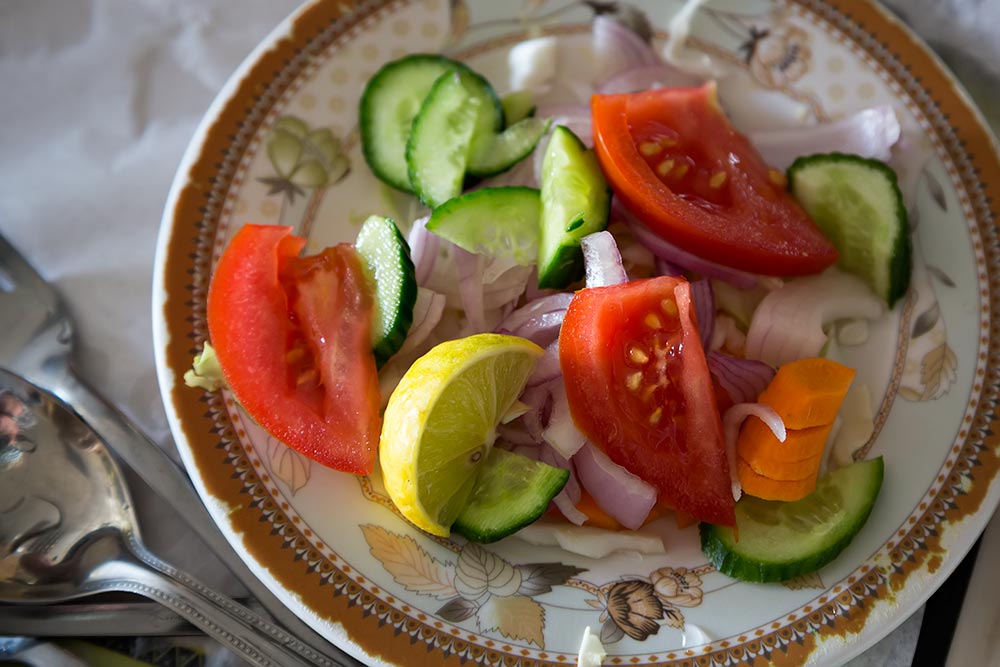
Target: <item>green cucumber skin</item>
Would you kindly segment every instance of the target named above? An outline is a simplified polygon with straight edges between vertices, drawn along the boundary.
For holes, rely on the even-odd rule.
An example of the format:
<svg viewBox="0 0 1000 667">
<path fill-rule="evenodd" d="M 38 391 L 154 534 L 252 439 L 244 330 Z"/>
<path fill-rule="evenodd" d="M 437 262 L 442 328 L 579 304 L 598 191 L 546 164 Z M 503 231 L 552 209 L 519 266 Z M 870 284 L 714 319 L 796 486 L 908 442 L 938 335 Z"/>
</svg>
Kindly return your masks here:
<svg viewBox="0 0 1000 667">
<path fill-rule="evenodd" d="M 563 489 L 569 478 L 569 470 L 534 461 L 505 450 L 492 449 L 489 456 L 515 461 L 520 458 L 530 462 L 531 479 L 524 477 L 513 481 L 507 475 L 485 488 L 480 487 L 480 480 L 477 481 L 467 506 L 452 525 L 451 530 L 471 541 L 483 544 L 495 542 L 514 533 L 521 528 L 537 520 L 545 513 L 552 499 Z M 517 488 L 517 482 L 531 483 L 531 498 L 521 498 L 521 502 L 515 504 L 507 491 Z M 486 507 L 473 507 L 472 500 L 476 493 L 486 495 Z"/>
<path fill-rule="evenodd" d="M 786 581 L 795 577 L 813 572 L 832 562 L 850 543 L 867 521 L 879 494 L 884 478 L 884 465 L 882 457 L 852 464 L 868 466 L 863 481 L 866 489 L 846 489 L 847 492 L 867 492 L 871 495 L 863 504 L 859 513 L 852 517 L 848 525 L 839 527 L 837 538 L 811 552 L 783 558 L 767 558 L 756 555 L 742 553 L 739 543 L 735 541 L 732 529 L 705 523 L 700 524 L 701 549 L 709 561 L 719 572 L 741 580 L 756 583 L 768 583 Z M 754 529 L 756 524 L 740 526 L 740 532 Z"/>
<path fill-rule="evenodd" d="M 461 247 L 468 252 L 489 254 L 488 249 L 476 247 L 468 243 L 461 232 L 466 225 L 475 224 L 484 225 L 502 225 L 504 220 L 511 224 L 523 224 L 533 232 L 532 248 L 524 250 L 531 256 L 523 258 L 528 262 L 533 261 L 536 253 L 538 224 L 541 206 L 539 190 L 523 186 L 504 186 L 470 191 L 445 203 L 434 210 L 427 224 L 427 230 Z M 452 230 L 453 224 L 458 229 Z"/>
<path fill-rule="evenodd" d="M 433 85 L 442 75 L 451 70 L 458 70 L 471 80 L 475 80 L 484 104 L 481 110 L 479 134 L 486 133 L 487 127 L 492 135 L 503 128 L 503 107 L 495 92 L 485 79 L 462 63 L 439 54 L 422 53 L 409 55 L 385 64 L 369 81 L 362 95 L 359 110 L 359 123 L 362 153 L 371 170 L 380 180 L 403 192 L 414 193 L 405 156 L 405 150 L 409 135 L 409 130 L 397 146 L 387 145 L 396 143 L 388 138 L 394 133 L 379 121 L 382 106 L 394 103 L 396 116 L 400 115 L 403 106 L 413 106 L 413 112 L 408 119 L 396 119 L 399 123 L 412 125 Z"/>
<path fill-rule="evenodd" d="M 607 184 L 594 155 L 573 132 L 564 126 L 556 126 L 545 150 L 549 152 L 553 141 L 557 139 L 567 144 L 568 149 L 576 153 L 567 152 L 568 168 L 578 172 L 594 193 L 589 204 L 590 208 L 569 219 L 555 219 L 546 214 L 546 203 L 552 176 L 548 168 L 548 154 L 543 162 L 542 177 L 542 209 L 538 261 L 538 287 L 561 289 L 580 279 L 583 274 L 583 259 L 580 241 L 586 235 L 604 230 L 607 226 L 610 213 L 612 191 Z"/>
<path fill-rule="evenodd" d="M 373 292 L 376 305 L 376 317 L 372 328 L 373 350 L 378 368 L 382 367 L 402 346 L 412 325 L 414 305 L 417 297 L 417 286 L 414 267 L 407 242 L 392 219 L 379 216 L 371 216 L 362 226 L 355 245 L 374 287 Z M 387 318 L 384 313 L 391 313 Z"/>
<path fill-rule="evenodd" d="M 461 194 L 471 156 L 493 139 L 502 126 L 503 118 L 499 100 L 489 83 L 483 77 L 462 66 L 445 72 L 434 84 L 413 121 L 412 131 L 406 146 L 405 156 L 410 183 L 418 197 L 432 209 Z M 440 162 L 444 154 L 459 159 L 456 163 Z M 465 120 L 458 116 L 471 116 Z M 467 126 L 459 120 L 467 121 Z"/>
<path fill-rule="evenodd" d="M 881 161 L 852 154 L 834 152 L 798 157 L 786 171 L 789 192 L 799 201 L 800 196 L 796 191 L 796 182 L 811 169 L 821 169 L 827 165 L 852 165 L 862 169 L 869 169 L 881 175 L 887 182 L 893 198 L 899 232 L 894 242 L 889 261 L 889 282 L 884 293 L 878 295 L 887 302 L 889 309 L 893 308 L 897 301 L 906 294 L 912 272 L 912 242 L 907 212 L 898 183 L 898 177 L 893 169 Z"/>
<path fill-rule="evenodd" d="M 413 54 L 386 64 L 369 80 L 362 95 L 359 110 L 359 124 L 363 156 L 376 177 L 395 188 L 408 193 L 413 192 L 406 170 L 405 149 L 407 134 L 396 155 L 385 156 L 385 152 L 396 153 L 394 147 L 387 146 L 386 128 L 376 121 L 380 107 L 387 103 L 387 97 L 398 102 L 396 112 L 400 113 L 400 107 L 408 102 L 415 106 L 413 116 L 408 120 L 411 124 L 435 81 L 444 73 L 460 64 L 443 56 L 435 54 Z M 426 69 L 428 73 L 426 86 L 417 86 L 411 95 L 392 96 L 399 83 L 394 79 L 409 72 L 407 84 L 413 84 L 413 73 L 419 69 Z"/>
<path fill-rule="evenodd" d="M 491 138 L 490 142 L 480 149 L 480 153 L 471 155 L 467 171 L 469 175 L 480 178 L 490 177 L 506 171 L 533 153 L 538 143 L 550 127 L 551 119 L 525 118 Z"/>
</svg>

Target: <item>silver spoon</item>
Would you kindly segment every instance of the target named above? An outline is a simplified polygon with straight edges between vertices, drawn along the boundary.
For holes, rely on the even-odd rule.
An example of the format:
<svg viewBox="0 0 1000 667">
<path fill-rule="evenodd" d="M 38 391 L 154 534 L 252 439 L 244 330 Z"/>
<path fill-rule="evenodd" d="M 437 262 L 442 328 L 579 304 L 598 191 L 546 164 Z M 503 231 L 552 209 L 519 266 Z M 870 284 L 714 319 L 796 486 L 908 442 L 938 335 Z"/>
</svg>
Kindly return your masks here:
<svg viewBox="0 0 1000 667">
<path fill-rule="evenodd" d="M 106 591 L 121 591 L 141 595 L 163 604 L 253 663 L 280 667 L 308 665 L 291 647 L 297 640 L 249 610 L 192 579 L 148 552 L 141 542 L 131 499 L 118 467 L 99 438 L 77 415 L 44 391 L 10 373 L 0 370 L 0 602 L 29 603 L 58 602 Z"/>
</svg>

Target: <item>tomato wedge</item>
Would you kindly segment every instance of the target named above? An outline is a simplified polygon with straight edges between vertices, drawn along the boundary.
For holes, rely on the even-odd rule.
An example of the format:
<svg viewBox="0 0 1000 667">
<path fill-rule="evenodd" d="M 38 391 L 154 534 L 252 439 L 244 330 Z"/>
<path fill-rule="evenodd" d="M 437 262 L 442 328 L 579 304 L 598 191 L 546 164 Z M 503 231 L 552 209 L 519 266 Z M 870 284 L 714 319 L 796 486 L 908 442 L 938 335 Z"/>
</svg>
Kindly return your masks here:
<svg viewBox="0 0 1000 667">
<path fill-rule="evenodd" d="M 591 102 L 596 153 L 606 178 L 619 199 L 640 220 L 664 239 L 702 258 L 748 272 L 785 276 L 817 273 L 834 264 L 838 257 L 836 249 L 785 189 L 784 174 L 770 169 L 748 139 L 733 128 L 718 103 L 714 82 L 698 88 L 662 88 L 631 94 L 593 96 Z"/>
<path fill-rule="evenodd" d="M 310 257 L 297 257 L 306 240 L 292 235 L 290 227 L 246 225 L 230 241 L 213 274 L 208 296 L 208 321 L 211 340 L 229 387 L 249 416 L 278 440 L 323 465 L 354 474 L 369 474 L 373 469 L 380 429 L 378 377 L 370 337 L 375 306 L 355 249 L 343 243 Z"/>
<path fill-rule="evenodd" d="M 583 433 L 614 461 L 659 489 L 659 500 L 703 521 L 732 527 L 736 521 L 720 415 L 691 305 L 690 286 L 684 278 L 660 277 L 603 287 L 585 289 L 576 293 L 565 316 L 559 339 L 560 361 L 572 418 Z"/>
</svg>

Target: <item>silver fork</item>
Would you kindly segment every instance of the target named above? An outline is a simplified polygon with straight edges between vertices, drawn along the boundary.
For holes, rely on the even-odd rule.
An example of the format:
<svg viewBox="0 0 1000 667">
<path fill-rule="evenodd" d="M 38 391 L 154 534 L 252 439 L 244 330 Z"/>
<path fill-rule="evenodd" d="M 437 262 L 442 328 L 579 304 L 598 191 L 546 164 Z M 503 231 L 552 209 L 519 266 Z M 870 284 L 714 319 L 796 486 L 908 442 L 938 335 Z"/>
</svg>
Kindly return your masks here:
<svg viewBox="0 0 1000 667">
<path fill-rule="evenodd" d="M 118 410 L 82 381 L 73 369 L 74 328 L 69 312 L 56 290 L 42 278 L 21 254 L 0 233 L 0 368 L 7 370 L 49 391 L 73 409 L 164 501 L 168 502 L 257 600 L 292 635 L 280 638 L 301 656 L 317 665 L 363 667 L 361 663 L 323 639 L 292 613 L 247 567 L 219 531 L 182 470 Z"/>
</svg>

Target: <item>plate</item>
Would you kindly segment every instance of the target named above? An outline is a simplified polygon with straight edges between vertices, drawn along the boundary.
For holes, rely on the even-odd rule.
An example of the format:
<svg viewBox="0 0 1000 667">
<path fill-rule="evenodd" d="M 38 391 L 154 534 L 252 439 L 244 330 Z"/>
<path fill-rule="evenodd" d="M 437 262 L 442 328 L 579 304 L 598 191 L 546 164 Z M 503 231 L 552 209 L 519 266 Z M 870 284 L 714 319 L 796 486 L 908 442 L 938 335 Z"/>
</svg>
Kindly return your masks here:
<svg viewBox="0 0 1000 667">
<path fill-rule="evenodd" d="M 839 558 L 817 573 L 779 585 L 738 584 L 705 564 L 694 527 L 679 531 L 666 519 L 651 528 L 667 547 L 664 554 L 617 552 L 596 560 L 510 538 L 488 548 L 429 537 L 400 519 L 375 481 L 326 470 L 273 441 L 241 413 L 229 395 L 187 388 L 181 378 L 206 338 L 205 301 L 212 267 L 233 231 L 246 222 L 290 224 L 309 238 L 309 250 L 354 238 L 361 220 L 374 211 L 411 219 L 369 172 L 360 154 L 356 124 L 357 103 L 364 84 L 382 63 L 410 52 L 445 51 L 470 63 L 505 92 L 507 52 L 527 35 L 558 34 L 560 63 L 584 64 L 594 7 L 619 4 L 535 0 L 518 5 L 470 0 L 395 0 L 386 2 L 314 1 L 293 14 L 251 55 L 217 98 L 189 148 L 168 202 L 158 246 L 154 319 L 158 373 L 173 432 L 185 464 L 216 521 L 256 574 L 305 621 L 360 660 L 382 665 L 574 665 L 584 627 L 603 637 L 611 664 L 727 665 L 761 660 L 780 665 L 837 665 L 875 643 L 914 611 L 948 575 L 977 537 L 1000 499 L 997 415 L 998 334 L 994 314 L 1000 266 L 991 202 L 1000 201 L 1000 168 L 994 140 L 970 102 L 936 58 L 892 16 L 870 2 L 800 0 L 703 3 L 693 18 L 685 57 L 707 58 L 721 70 L 720 95 L 738 127 L 747 130 L 830 121 L 862 108 L 891 104 L 903 129 L 893 157 L 915 229 L 915 267 L 911 290 L 896 310 L 872 327 L 866 343 L 842 351 L 872 393 L 876 435 L 856 455 L 886 457 L 883 491 L 868 524 Z M 680 2 L 635 2 L 662 41 Z M 573 95 L 572 75 L 559 79 Z"/>
</svg>

